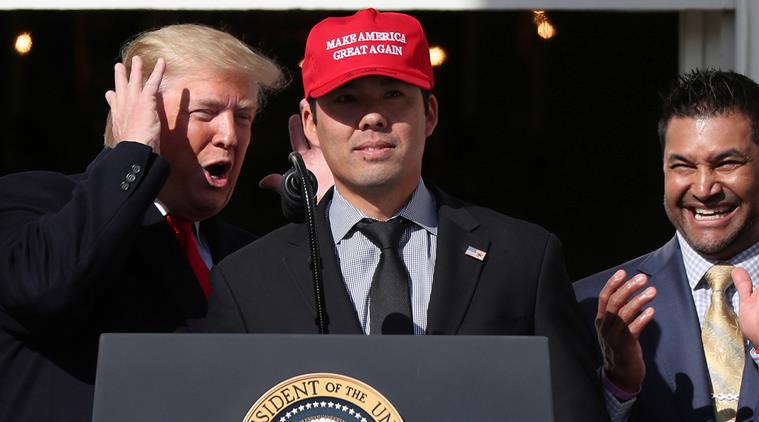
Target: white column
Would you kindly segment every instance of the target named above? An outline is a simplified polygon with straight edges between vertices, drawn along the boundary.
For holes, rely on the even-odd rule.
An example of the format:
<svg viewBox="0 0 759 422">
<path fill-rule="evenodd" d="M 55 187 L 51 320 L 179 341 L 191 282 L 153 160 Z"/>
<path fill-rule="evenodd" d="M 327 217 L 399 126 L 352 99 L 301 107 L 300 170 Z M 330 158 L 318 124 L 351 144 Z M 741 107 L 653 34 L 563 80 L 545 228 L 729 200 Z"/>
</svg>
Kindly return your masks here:
<svg viewBox="0 0 759 422">
<path fill-rule="evenodd" d="M 680 11 L 679 24 L 679 72 L 685 72 L 694 68 L 701 68 L 712 67 L 727 70 L 736 69 L 736 44 L 735 13 L 731 10 L 708 11 L 696 10 Z"/>
<path fill-rule="evenodd" d="M 755 81 L 759 81 L 759 4 L 756 0 L 736 0 L 735 17 L 735 49 L 736 63 L 735 70 L 750 77 Z"/>
</svg>

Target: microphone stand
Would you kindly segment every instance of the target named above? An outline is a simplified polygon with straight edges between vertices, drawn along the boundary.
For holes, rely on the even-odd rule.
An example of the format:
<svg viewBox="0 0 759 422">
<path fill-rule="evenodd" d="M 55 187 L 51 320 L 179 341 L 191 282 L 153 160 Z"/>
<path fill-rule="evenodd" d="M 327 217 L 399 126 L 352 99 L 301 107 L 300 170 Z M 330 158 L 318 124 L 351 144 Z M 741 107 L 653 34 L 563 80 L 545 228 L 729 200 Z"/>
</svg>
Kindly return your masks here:
<svg viewBox="0 0 759 422">
<path fill-rule="evenodd" d="M 298 215 L 293 215 L 294 208 L 301 204 L 308 235 L 310 254 L 309 265 L 312 271 L 316 313 L 315 320 L 320 334 L 328 334 L 328 318 L 326 310 L 321 271 L 321 261 L 316 224 L 316 198 L 315 194 L 317 182 L 315 176 L 306 167 L 301 156 L 298 152 L 291 152 L 287 158 L 294 167 L 283 175 L 282 184 L 282 208 L 288 218 L 292 221 L 303 222 Z M 288 216 L 288 209 L 291 211 Z M 303 183 L 304 179 L 308 183 Z"/>
</svg>

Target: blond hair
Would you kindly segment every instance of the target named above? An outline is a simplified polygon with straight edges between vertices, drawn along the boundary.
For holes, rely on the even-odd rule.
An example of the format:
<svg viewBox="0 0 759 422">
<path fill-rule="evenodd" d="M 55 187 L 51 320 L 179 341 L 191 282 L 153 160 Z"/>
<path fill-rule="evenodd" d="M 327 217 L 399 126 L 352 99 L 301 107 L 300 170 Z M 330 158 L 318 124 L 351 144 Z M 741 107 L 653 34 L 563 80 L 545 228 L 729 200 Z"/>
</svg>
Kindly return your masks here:
<svg viewBox="0 0 759 422">
<path fill-rule="evenodd" d="M 257 103 L 260 109 L 267 94 L 285 85 L 286 79 L 282 70 L 274 61 L 259 53 L 229 33 L 198 24 L 178 24 L 163 27 L 159 29 L 142 33 L 124 45 L 121 50 L 121 61 L 127 67 L 127 76 L 131 69 L 131 61 L 133 56 L 140 56 L 143 63 L 143 82 L 148 78 L 158 58 L 164 58 L 166 65 L 163 81 L 179 75 L 190 75 L 197 72 L 207 72 L 230 73 L 247 76 L 255 88 L 254 93 Z M 114 146 L 115 142 L 111 129 L 111 117 L 109 112 L 104 136 L 106 146 Z"/>
</svg>

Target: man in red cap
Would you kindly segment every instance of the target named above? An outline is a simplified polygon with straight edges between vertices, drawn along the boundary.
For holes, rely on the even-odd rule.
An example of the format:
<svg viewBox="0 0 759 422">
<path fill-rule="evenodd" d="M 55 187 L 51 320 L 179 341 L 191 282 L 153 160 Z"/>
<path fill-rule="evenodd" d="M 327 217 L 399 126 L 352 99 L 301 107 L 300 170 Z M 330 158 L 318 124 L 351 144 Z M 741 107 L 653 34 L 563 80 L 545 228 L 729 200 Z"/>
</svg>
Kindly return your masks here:
<svg viewBox="0 0 759 422">
<path fill-rule="evenodd" d="M 588 355 L 572 289 L 566 273 L 558 238 L 541 228 L 459 200 L 425 183 L 421 176 L 425 140 L 434 132 L 438 117 L 438 101 L 431 92 L 434 82 L 426 37 L 419 22 L 409 15 L 366 9 L 348 17 L 328 18 L 317 24 L 309 34 L 302 70 L 305 94 L 310 106 L 300 111 L 304 132 L 311 144 L 321 149 L 336 184 L 318 204 L 317 215 L 329 333 L 356 334 L 540 335 L 549 337 L 556 420 L 577 421 L 602 420 L 605 412 Z M 209 312 L 202 324 L 205 330 L 232 332 L 315 333 L 308 241 L 303 225 L 291 224 L 275 231 L 224 260 L 212 272 L 213 291 L 209 299 Z"/>
</svg>

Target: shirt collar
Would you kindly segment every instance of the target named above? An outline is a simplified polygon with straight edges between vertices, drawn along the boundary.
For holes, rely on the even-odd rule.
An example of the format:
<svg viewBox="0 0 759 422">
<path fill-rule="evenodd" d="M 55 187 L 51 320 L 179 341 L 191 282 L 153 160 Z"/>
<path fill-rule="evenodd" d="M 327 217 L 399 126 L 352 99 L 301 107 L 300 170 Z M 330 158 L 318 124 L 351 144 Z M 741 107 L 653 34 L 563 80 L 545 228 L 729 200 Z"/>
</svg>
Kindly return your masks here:
<svg viewBox="0 0 759 422">
<path fill-rule="evenodd" d="M 169 212 L 168 208 L 163 202 L 156 198 L 154 201 L 154 204 L 161 214 L 161 215 L 165 217 L 169 214 Z"/>
<path fill-rule="evenodd" d="M 725 261 L 708 260 L 695 251 L 685 239 L 678 230 L 676 235 L 682 254 L 689 285 L 694 290 L 700 286 L 699 283 L 705 274 L 711 267 L 719 262 L 725 262 Z M 752 284 L 755 286 L 759 285 L 759 241 L 726 261 L 728 264 L 741 267 L 747 270 L 752 280 Z"/>
<path fill-rule="evenodd" d="M 436 201 L 421 179 L 410 200 L 394 217 L 401 216 L 413 222 L 430 233 L 436 236 L 438 223 Z M 342 240 L 358 222 L 365 218 L 369 218 L 345 199 L 335 186 L 332 199 L 328 207 L 328 213 L 333 239 L 336 245 Z"/>
<path fill-rule="evenodd" d="M 154 204 L 163 217 L 166 217 L 170 212 L 169 208 L 162 202 L 157 197 L 154 201 Z M 198 220 L 193 222 L 194 233 L 197 239 L 199 236 L 200 232 L 199 229 L 199 224 Z"/>
</svg>

